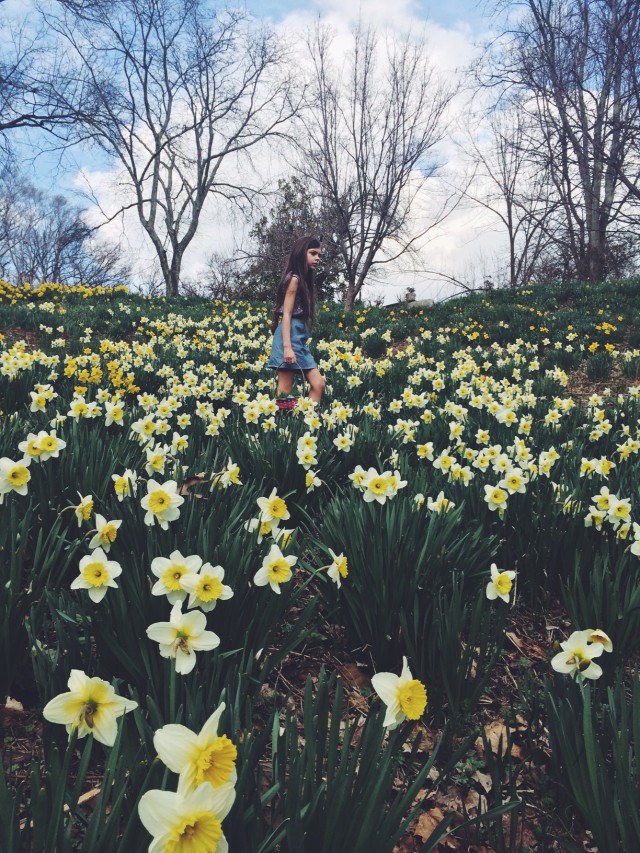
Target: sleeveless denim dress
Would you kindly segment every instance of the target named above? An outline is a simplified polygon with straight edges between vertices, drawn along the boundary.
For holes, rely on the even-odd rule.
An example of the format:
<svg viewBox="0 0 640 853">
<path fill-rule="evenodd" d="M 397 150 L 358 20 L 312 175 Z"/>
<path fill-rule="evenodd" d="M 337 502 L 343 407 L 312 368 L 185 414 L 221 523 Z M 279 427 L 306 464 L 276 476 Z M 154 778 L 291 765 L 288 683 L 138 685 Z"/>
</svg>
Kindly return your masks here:
<svg viewBox="0 0 640 853">
<path fill-rule="evenodd" d="M 282 337 L 282 320 L 279 324 L 273 336 L 270 356 L 267 363 L 268 367 L 273 369 L 296 370 L 306 371 L 318 367 L 307 345 L 309 337 L 309 331 L 303 313 L 302 302 L 297 292 L 291 323 L 291 345 L 297 361 L 293 364 L 287 364 L 284 360 L 284 347 Z M 282 306 L 278 310 L 282 316 Z"/>
</svg>

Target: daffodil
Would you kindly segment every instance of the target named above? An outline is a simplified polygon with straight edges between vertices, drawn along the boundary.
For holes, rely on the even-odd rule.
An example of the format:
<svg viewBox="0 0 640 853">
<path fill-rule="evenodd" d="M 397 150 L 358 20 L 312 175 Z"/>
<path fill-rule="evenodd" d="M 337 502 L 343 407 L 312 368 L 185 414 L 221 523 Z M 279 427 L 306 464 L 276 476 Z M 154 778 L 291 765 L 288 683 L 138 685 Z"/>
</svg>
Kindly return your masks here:
<svg viewBox="0 0 640 853">
<path fill-rule="evenodd" d="M 14 461 L 7 457 L 0 458 L 0 504 L 2 502 L 4 495 L 12 491 L 24 496 L 28 493 L 28 483 L 31 478 L 29 467 L 32 459 L 28 456 L 18 461 Z"/>
<path fill-rule="evenodd" d="M 170 604 L 174 604 L 178 601 L 183 601 L 187 595 L 187 590 L 183 582 L 188 575 L 197 572 L 201 568 L 203 561 L 198 555 L 183 556 L 180 551 L 176 550 L 170 554 L 169 558 L 157 557 L 151 562 L 151 571 L 158 578 L 151 591 L 154 596 L 166 595 Z"/>
<path fill-rule="evenodd" d="M 363 495 L 365 502 L 371 502 L 375 501 L 381 504 L 385 504 L 389 490 L 389 481 L 386 472 L 379 474 L 374 468 L 370 468 L 367 473 L 365 478 L 362 483 Z"/>
<path fill-rule="evenodd" d="M 492 563 L 490 568 L 491 578 L 486 587 L 486 595 L 488 599 L 493 600 L 500 598 L 508 603 L 510 594 L 516 574 L 516 571 L 508 570 L 500 572 L 495 563 Z"/>
<path fill-rule="evenodd" d="M 268 497 L 261 497 L 257 499 L 258 506 L 260 510 L 260 522 L 271 522 L 275 520 L 277 522 L 291 518 L 285 501 L 277 495 L 277 490 L 275 486 Z"/>
<path fill-rule="evenodd" d="M 311 470 L 307 470 L 305 476 L 305 484 L 306 488 L 309 493 L 321 485 L 321 481 L 317 475 L 317 472 Z"/>
<path fill-rule="evenodd" d="M 237 778 L 235 763 L 237 756 L 237 748 L 226 735 L 218 735 L 218 730 L 220 718 L 225 708 L 225 703 L 221 703 L 208 719 L 198 734 L 180 724 L 168 724 L 157 730 L 154 736 L 154 745 L 159 757 L 168 768 L 179 775 L 178 792 L 187 796 L 202 784 L 207 783 L 214 789 L 219 789 L 225 786 L 234 786 Z"/>
<path fill-rule="evenodd" d="M 554 656 L 550 663 L 554 670 L 563 674 L 568 674 L 579 680 L 586 679 L 598 679 L 602 674 L 602 669 L 593 659 L 601 656 L 604 650 L 604 643 L 599 641 L 593 642 L 591 638 L 593 630 L 573 632 L 568 639 L 560 644 L 563 651 Z"/>
<path fill-rule="evenodd" d="M 27 437 L 28 438 L 18 444 L 18 449 L 27 457 L 38 460 L 42 451 L 39 445 L 39 437 L 33 433 L 28 433 Z"/>
<path fill-rule="evenodd" d="M 524 494 L 526 491 L 526 485 L 529 479 L 527 474 L 519 468 L 515 467 L 505 473 L 505 474 L 502 480 L 498 484 L 500 488 L 506 489 L 510 495 L 517 493 Z"/>
<path fill-rule="evenodd" d="M 387 709 L 383 725 L 391 730 L 395 728 L 406 719 L 413 720 L 418 720 L 424 712 L 427 702 L 426 690 L 423 683 L 413 678 L 408 666 L 407 658 L 404 656 L 401 676 L 386 672 L 378 673 L 371 678 L 372 687 L 386 705 Z"/>
<path fill-rule="evenodd" d="M 207 562 L 202 565 L 198 571 L 187 574 L 181 578 L 182 588 L 189 593 L 188 609 L 198 607 L 204 612 L 208 612 L 214 609 L 219 600 L 229 600 L 233 595 L 233 590 L 229 586 L 222 583 L 225 572 L 221 565 L 213 566 Z"/>
<path fill-rule="evenodd" d="M 485 496 L 484 499 L 491 511 L 498 510 L 500 517 L 502 517 L 507 504 L 508 492 L 499 486 L 484 485 Z"/>
<path fill-rule="evenodd" d="M 261 567 L 256 573 L 254 577 L 254 583 L 258 586 L 264 586 L 269 584 L 275 593 L 280 594 L 280 584 L 287 582 L 291 579 L 292 575 L 291 567 L 297 562 L 297 557 L 293 556 L 284 556 L 282 552 L 277 544 L 273 544 L 269 552 L 264 559 Z"/>
<path fill-rule="evenodd" d="M 259 517 L 248 520 L 243 526 L 245 530 L 250 533 L 255 533 L 257 530 L 257 543 L 260 544 L 265 536 L 274 535 L 278 527 L 278 519 L 274 519 L 270 521 L 262 521 Z"/>
<path fill-rule="evenodd" d="M 357 465 L 353 472 L 349 476 L 349 478 L 352 482 L 355 488 L 363 489 L 364 483 L 367 478 L 367 472 L 359 465 Z"/>
<path fill-rule="evenodd" d="M 342 579 L 347 577 L 348 573 L 348 559 L 342 552 L 338 555 L 334 553 L 332 549 L 328 549 L 332 558 L 332 562 L 327 569 L 328 576 L 335 582 L 338 589 L 340 588 Z"/>
<path fill-rule="evenodd" d="M 91 495 L 83 496 L 79 493 L 78 493 L 81 499 L 79 504 L 73 509 L 78 522 L 78 527 L 81 527 L 83 521 L 88 521 L 93 513 L 94 503 L 93 497 Z"/>
<path fill-rule="evenodd" d="M 218 647 L 221 639 L 213 632 L 206 630 L 206 618 L 203 612 L 193 611 L 186 614 L 182 614 L 182 603 L 177 600 L 172 609 L 169 622 L 162 622 L 154 623 L 148 627 L 146 633 L 151 640 L 159 643 L 161 656 L 175 660 L 175 668 L 177 673 L 185 675 L 192 671 L 195 665 L 197 651 L 208 651 Z"/>
<path fill-rule="evenodd" d="M 126 469 L 124 473 L 120 475 L 116 474 L 111 475 L 114 483 L 114 490 L 118 501 L 122 502 L 124 498 L 136 493 L 137 489 L 137 475 L 130 469 Z"/>
<path fill-rule="evenodd" d="M 92 553 L 82 558 L 79 565 L 80 574 L 71 582 L 70 589 L 86 589 L 92 601 L 97 604 L 104 598 L 109 588 L 117 588 L 114 578 L 118 577 L 122 572 L 122 567 L 118 562 L 109 560 L 101 547 L 97 547 Z"/>
<path fill-rule="evenodd" d="M 153 480 L 148 480 L 147 485 L 148 494 L 140 500 L 142 508 L 146 510 L 144 521 L 146 525 L 153 526 L 156 520 L 162 529 L 167 530 L 169 522 L 174 521 L 179 517 L 180 513 L 179 507 L 183 504 L 185 499 L 177 493 L 177 482 L 169 480 L 162 484 L 157 483 Z"/>
<path fill-rule="evenodd" d="M 109 426 L 114 423 L 119 426 L 123 426 L 124 413 L 124 409 L 121 402 L 105 402 L 105 425 Z"/>
<path fill-rule="evenodd" d="M 233 788 L 214 789 L 207 783 L 203 783 L 195 791 L 185 796 L 179 793 L 154 789 L 146 792 L 140 799 L 138 810 L 141 821 L 153 838 L 148 853 L 228 853 L 229 847 L 222 830 L 222 821 L 233 805 L 235 794 Z"/>
<path fill-rule="evenodd" d="M 117 719 L 127 712 L 137 707 L 137 702 L 119 697 L 108 682 L 96 677 L 91 678 L 80 670 L 71 670 L 68 684 L 69 692 L 58 695 L 49 701 L 43 710 L 43 716 L 47 721 L 65 725 L 67 732 L 77 731 L 77 736 L 81 738 L 92 733 L 96 740 L 108 746 L 113 746 L 117 732 Z"/>
<path fill-rule="evenodd" d="M 118 530 L 122 524 L 122 520 L 114 520 L 108 521 L 105 517 L 100 514 L 96 514 L 96 532 L 89 543 L 89 548 L 92 549 L 102 547 L 105 552 L 108 553 L 117 536 Z"/>
</svg>

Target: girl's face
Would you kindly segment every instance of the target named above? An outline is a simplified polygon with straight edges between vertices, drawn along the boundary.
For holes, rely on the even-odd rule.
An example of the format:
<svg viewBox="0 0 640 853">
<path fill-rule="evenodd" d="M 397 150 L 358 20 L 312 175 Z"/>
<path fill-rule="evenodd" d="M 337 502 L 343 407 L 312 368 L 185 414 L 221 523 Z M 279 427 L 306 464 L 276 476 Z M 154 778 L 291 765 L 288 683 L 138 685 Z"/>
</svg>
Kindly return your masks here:
<svg viewBox="0 0 640 853">
<path fill-rule="evenodd" d="M 320 259 L 321 253 L 321 248 L 311 248 L 307 250 L 307 255 L 306 259 L 307 263 L 307 267 L 310 269 L 315 270 L 318 265 Z"/>
</svg>

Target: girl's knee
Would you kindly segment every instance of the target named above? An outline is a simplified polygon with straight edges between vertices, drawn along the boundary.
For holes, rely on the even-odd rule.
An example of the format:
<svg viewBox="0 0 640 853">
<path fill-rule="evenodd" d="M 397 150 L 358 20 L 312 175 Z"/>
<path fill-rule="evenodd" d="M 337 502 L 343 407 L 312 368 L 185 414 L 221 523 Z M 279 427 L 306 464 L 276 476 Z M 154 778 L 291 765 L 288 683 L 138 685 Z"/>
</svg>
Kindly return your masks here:
<svg viewBox="0 0 640 853">
<path fill-rule="evenodd" d="M 315 392 L 320 393 L 324 392 L 325 385 L 325 381 L 324 377 L 320 374 L 319 374 L 311 380 L 311 387 Z"/>
</svg>

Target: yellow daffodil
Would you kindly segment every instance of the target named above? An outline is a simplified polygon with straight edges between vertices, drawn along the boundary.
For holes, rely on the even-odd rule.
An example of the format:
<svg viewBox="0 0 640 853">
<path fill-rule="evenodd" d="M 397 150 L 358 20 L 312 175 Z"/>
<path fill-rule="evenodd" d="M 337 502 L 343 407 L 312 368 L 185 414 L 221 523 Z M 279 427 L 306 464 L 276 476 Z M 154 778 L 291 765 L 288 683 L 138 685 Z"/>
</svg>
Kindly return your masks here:
<svg viewBox="0 0 640 853">
<path fill-rule="evenodd" d="M 260 519 L 262 522 L 281 521 L 290 518 L 290 514 L 285 501 L 277 495 L 277 490 L 275 486 L 268 497 L 261 497 L 256 500 L 260 509 Z"/>
<path fill-rule="evenodd" d="M 327 569 L 328 576 L 335 582 L 338 589 L 340 588 L 342 580 L 348 576 L 348 559 L 343 553 L 335 554 L 332 549 L 328 549 L 332 558 L 332 562 Z"/>
<path fill-rule="evenodd" d="M 213 789 L 208 783 L 204 783 L 186 797 L 179 793 L 154 789 L 146 792 L 140 799 L 138 810 L 141 821 L 153 839 L 149 847 L 149 853 L 228 853 L 229 847 L 222 830 L 222 822 L 233 804 L 235 793 L 232 788 Z"/>
<path fill-rule="evenodd" d="M 174 521 L 179 517 L 180 513 L 179 507 L 183 504 L 185 499 L 177 493 L 177 483 L 173 481 L 167 481 L 161 485 L 153 480 L 148 480 L 147 485 L 148 494 L 141 501 L 141 507 L 147 511 L 144 518 L 145 525 L 153 526 L 156 520 L 162 529 L 167 530 L 169 522 Z"/>
<path fill-rule="evenodd" d="M 0 502 L 1 504 L 5 494 L 13 491 L 23 496 L 28 493 L 28 484 L 31 478 L 29 467 L 32 459 L 28 456 L 18 461 L 14 461 L 7 457 L 0 458 Z"/>
<path fill-rule="evenodd" d="M 404 656 L 401 676 L 386 672 L 378 673 L 371 678 L 372 687 L 386 705 L 387 709 L 383 725 L 391 730 L 395 728 L 406 719 L 418 721 L 424 712 L 427 702 L 426 690 L 424 684 L 418 680 L 414 679 L 408 666 L 407 658 Z"/>
<path fill-rule="evenodd" d="M 189 593 L 188 609 L 198 607 L 204 612 L 208 612 L 214 609 L 219 600 L 225 601 L 233 597 L 233 590 L 229 586 L 222 583 L 225 572 L 221 565 L 213 566 L 207 562 L 202 565 L 198 571 L 189 573 L 181 578 L 182 588 Z"/>
<path fill-rule="evenodd" d="M 292 572 L 291 568 L 297 561 L 297 557 L 293 556 L 284 556 L 282 552 L 277 544 L 273 544 L 269 552 L 264 559 L 261 567 L 256 573 L 254 577 L 254 583 L 258 586 L 264 586 L 268 584 L 275 593 L 280 594 L 280 584 L 288 582 L 292 576 Z"/>
<path fill-rule="evenodd" d="M 100 514 L 96 514 L 96 532 L 89 544 L 89 548 L 93 549 L 101 547 L 107 554 L 117 536 L 122 520 L 114 520 L 108 521 L 105 517 Z"/>
<path fill-rule="evenodd" d="M 215 789 L 220 789 L 224 786 L 234 786 L 237 778 L 235 763 L 237 756 L 237 749 L 227 736 L 218 734 L 219 722 L 226 703 L 222 703 L 207 720 L 198 734 L 180 724 L 168 724 L 157 730 L 154 736 L 154 745 L 161 760 L 173 772 L 179 774 L 178 792 L 187 796 L 205 782 Z"/>
<path fill-rule="evenodd" d="M 495 563 L 492 563 L 490 568 L 491 578 L 486 587 L 486 597 L 491 600 L 495 600 L 496 598 L 500 598 L 508 603 L 510 594 L 516 574 L 516 571 L 508 570 L 500 572 Z"/>
</svg>

